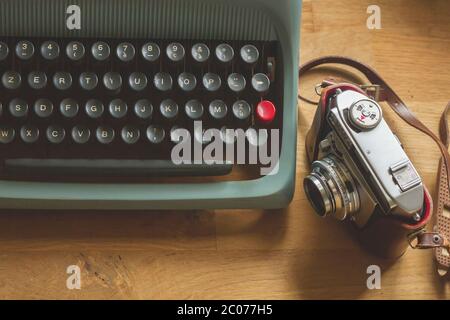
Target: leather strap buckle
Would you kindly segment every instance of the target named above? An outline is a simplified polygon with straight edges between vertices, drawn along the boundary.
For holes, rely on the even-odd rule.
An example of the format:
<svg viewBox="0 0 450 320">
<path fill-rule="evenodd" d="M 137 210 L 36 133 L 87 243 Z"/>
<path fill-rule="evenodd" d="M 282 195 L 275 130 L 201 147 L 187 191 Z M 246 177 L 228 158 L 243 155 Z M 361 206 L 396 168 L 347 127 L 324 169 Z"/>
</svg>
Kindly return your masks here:
<svg viewBox="0 0 450 320">
<path fill-rule="evenodd" d="M 362 89 L 371 97 L 376 101 L 380 101 L 380 96 L 381 86 L 377 84 L 363 84 L 365 85 L 360 85 L 361 90 Z"/>
</svg>

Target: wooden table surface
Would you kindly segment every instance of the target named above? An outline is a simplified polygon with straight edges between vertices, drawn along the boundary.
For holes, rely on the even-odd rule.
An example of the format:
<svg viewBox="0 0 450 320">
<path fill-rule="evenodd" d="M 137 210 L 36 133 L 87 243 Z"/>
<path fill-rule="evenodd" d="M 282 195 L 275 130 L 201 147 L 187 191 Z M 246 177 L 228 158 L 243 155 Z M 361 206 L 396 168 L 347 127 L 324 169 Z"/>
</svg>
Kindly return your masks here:
<svg viewBox="0 0 450 320">
<path fill-rule="evenodd" d="M 294 200 L 287 209 L 278 211 L 244 210 L 120 213 L 98 212 L 2 212 L 0 216 L 0 298 L 159 299 L 234 299 L 399 298 L 450 299 L 450 284 L 436 276 L 431 252 L 410 250 L 398 261 L 386 261 L 368 254 L 356 243 L 341 223 L 331 220 L 322 220 L 313 213 L 303 193 L 301 182 L 308 169 L 305 158 L 303 142 L 314 112 L 314 107 L 301 102 L 299 111 L 297 185 Z M 380 72 L 420 118 L 436 132 L 439 116 L 450 96 L 450 1 L 422 0 L 375 1 L 381 8 L 382 30 L 368 30 L 366 26 L 367 8 L 373 1 L 349 0 L 342 1 L 326 0 L 304 0 L 301 35 L 301 61 L 328 54 L 343 54 L 367 62 Z M 428 138 L 408 127 L 390 112 L 385 112 L 391 127 L 397 132 L 418 170 L 431 190 L 435 190 L 435 174 L 439 156 L 438 149 Z M 381 290 L 368 290 L 366 286 L 366 267 L 374 263 L 382 268 Z M 66 267 L 77 264 L 81 269 L 81 290 L 68 290 L 66 286 Z M 300 87 L 304 94 L 313 97 L 313 85 L 331 71 L 321 71 L 305 78 Z"/>
</svg>

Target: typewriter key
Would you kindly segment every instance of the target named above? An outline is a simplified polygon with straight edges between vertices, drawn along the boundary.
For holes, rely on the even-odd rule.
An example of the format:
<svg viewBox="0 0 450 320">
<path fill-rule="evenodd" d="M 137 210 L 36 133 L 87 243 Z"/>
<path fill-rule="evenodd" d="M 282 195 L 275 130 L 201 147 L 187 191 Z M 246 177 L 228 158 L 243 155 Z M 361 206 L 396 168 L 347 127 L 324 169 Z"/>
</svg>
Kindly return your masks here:
<svg viewBox="0 0 450 320">
<path fill-rule="evenodd" d="M 85 48 L 83 44 L 77 41 L 73 41 L 69 43 L 66 48 L 66 53 L 69 59 L 74 61 L 78 61 L 82 59 L 84 57 L 85 53 Z"/>
<path fill-rule="evenodd" d="M 150 42 L 143 45 L 141 51 L 143 57 L 148 61 L 152 62 L 157 60 L 160 56 L 160 50 L 159 46 L 155 43 Z"/>
<path fill-rule="evenodd" d="M 30 41 L 24 40 L 18 43 L 16 47 L 16 54 L 18 58 L 24 60 L 28 60 L 32 58 L 34 54 L 35 49 L 33 44 Z"/>
<path fill-rule="evenodd" d="M 109 58 L 110 54 L 110 48 L 108 44 L 104 42 L 100 41 L 95 43 L 94 43 L 91 49 L 92 56 L 97 60 L 99 61 L 103 61 Z"/>
<path fill-rule="evenodd" d="M 58 58 L 60 54 L 60 48 L 58 44 L 54 41 L 45 41 L 41 46 L 41 53 L 43 58 L 47 60 L 54 60 Z"/>
<path fill-rule="evenodd" d="M 39 137 L 39 130 L 37 127 L 28 125 L 24 125 L 26 126 L 22 126 L 20 130 L 20 136 L 22 140 L 26 143 L 33 143 L 37 141 Z"/>
</svg>

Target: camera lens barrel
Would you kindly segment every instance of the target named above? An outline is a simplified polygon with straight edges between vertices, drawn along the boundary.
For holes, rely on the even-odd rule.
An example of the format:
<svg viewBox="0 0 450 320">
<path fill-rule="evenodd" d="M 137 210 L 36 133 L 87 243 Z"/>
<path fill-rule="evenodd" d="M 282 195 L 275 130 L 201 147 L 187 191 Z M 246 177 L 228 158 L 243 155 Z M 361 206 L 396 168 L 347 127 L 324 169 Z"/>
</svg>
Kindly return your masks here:
<svg viewBox="0 0 450 320">
<path fill-rule="evenodd" d="M 348 216 L 358 211 L 360 207 L 360 201 L 358 192 L 352 175 L 343 162 L 332 155 L 330 155 L 320 160 L 316 161 L 312 164 L 312 171 L 304 180 L 303 185 L 308 199 L 318 215 L 324 217 L 330 215 L 334 216 L 337 220 L 343 220 Z"/>
</svg>

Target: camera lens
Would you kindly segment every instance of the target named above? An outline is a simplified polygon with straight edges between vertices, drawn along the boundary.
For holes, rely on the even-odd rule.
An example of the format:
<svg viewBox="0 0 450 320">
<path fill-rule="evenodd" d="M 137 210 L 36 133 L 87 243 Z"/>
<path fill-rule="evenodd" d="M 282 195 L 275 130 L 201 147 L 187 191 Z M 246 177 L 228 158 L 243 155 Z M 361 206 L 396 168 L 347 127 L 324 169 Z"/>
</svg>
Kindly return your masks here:
<svg viewBox="0 0 450 320">
<path fill-rule="evenodd" d="M 315 210 L 320 216 L 324 216 L 330 213 L 331 208 L 330 206 L 329 197 L 325 193 L 326 191 L 319 178 L 311 175 L 304 180 L 304 188 L 308 198 L 311 204 Z"/>
<path fill-rule="evenodd" d="M 337 219 L 341 220 L 345 219 L 348 215 L 358 211 L 360 206 L 359 197 L 353 178 L 344 163 L 333 155 L 329 155 L 321 160 L 315 161 L 312 165 L 312 172 L 304 180 L 304 188 L 308 199 L 318 215 L 323 216 L 333 215 Z"/>
</svg>

